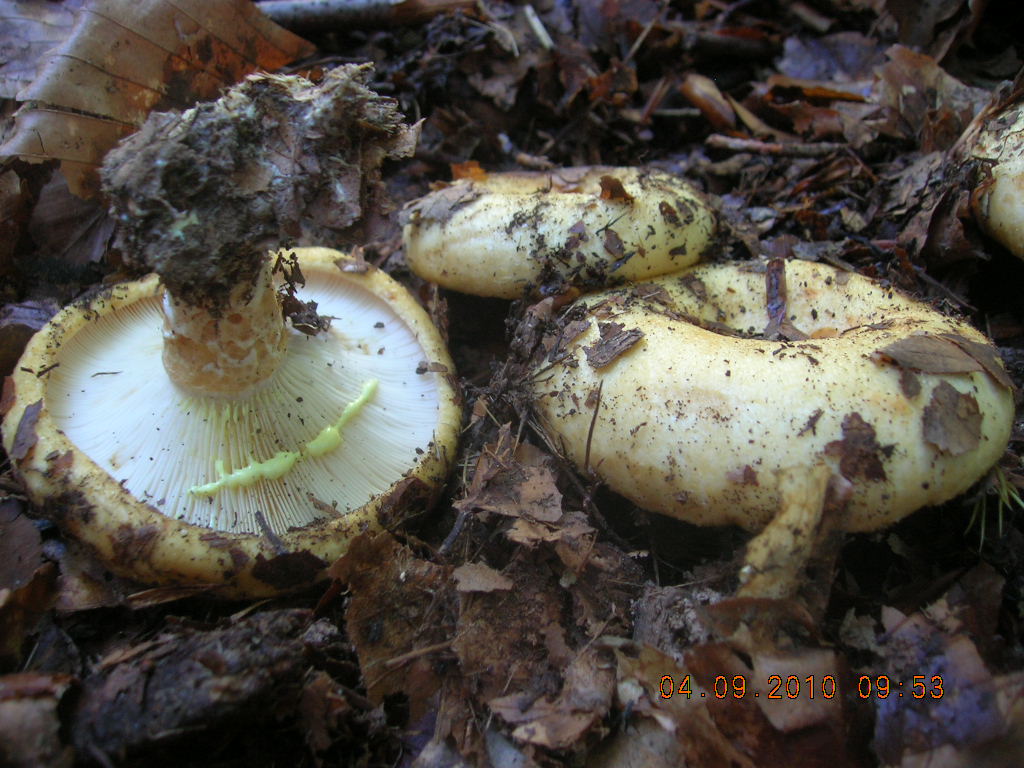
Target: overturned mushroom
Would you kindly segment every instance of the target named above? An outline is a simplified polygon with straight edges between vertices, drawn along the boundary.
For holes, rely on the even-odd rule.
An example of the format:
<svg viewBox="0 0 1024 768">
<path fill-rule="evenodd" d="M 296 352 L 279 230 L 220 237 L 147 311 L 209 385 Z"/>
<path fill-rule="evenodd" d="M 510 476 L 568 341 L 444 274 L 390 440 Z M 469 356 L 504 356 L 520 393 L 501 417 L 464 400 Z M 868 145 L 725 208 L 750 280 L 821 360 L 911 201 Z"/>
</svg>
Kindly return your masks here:
<svg viewBox="0 0 1024 768">
<path fill-rule="evenodd" d="M 628 168 L 586 167 L 547 172 L 496 173 L 479 180 L 461 179 L 409 205 L 404 212 L 405 257 L 419 275 L 450 288 L 483 296 L 518 298 L 531 288 L 543 293 L 561 292 L 567 285 L 588 288 L 644 279 L 683 268 L 698 262 L 714 231 L 714 218 L 707 203 L 683 179 L 663 171 Z"/>
<path fill-rule="evenodd" d="M 779 474 L 796 467 L 823 464 L 852 485 L 840 526 L 849 531 L 872 530 L 890 524 L 922 506 L 937 504 L 964 492 L 1000 457 L 1008 441 L 1014 409 L 1011 385 L 991 345 L 974 329 L 869 279 L 820 264 L 785 262 L 784 306 L 781 313 L 763 274 L 741 263 L 707 265 L 645 283 L 586 296 L 567 311 L 535 363 L 531 384 L 541 422 L 570 456 L 640 506 L 698 524 L 736 524 L 752 530 L 766 525 L 780 509 Z M 780 325 L 791 340 L 770 340 L 751 336 Z M 778 283 L 778 270 L 768 276 Z"/>
<path fill-rule="evenodd" d="M 285 323 L 269 278 L 269 263 L 258 293 L 203 329 L 166 298 L 157 276 L 111 288 L 89 301 L 63 310 L 31 343 L 4 391 L 4 446 L 31 496 L 61 527 L 92 546 L 113 571 L 147 582 L 222 585 L 226 593 L 267 594 L 313 581 L 359 531 L 380 526 L 380 515 L 407 493 L 429 494 L 442 483 L 453 454 L 461 416 L 450 379 L 451 363 L 437 331 L 406 290 L 378 270 L 345 271 L 355 263 L 328 249 L 298 249 L 296 253 L 306 285 L 301 294 L 332 320 L 329 329 L 311 336 Z"/>
<path fill-rule="evenodd" d="M 113 287 L 60 313 L 34 338 L 4 391 L 4 444 L 31 497 L 67 531 L 87 541 L 115 572 L 149 582 L 217 585 L 225 592 L 260 596 L 317 580 L 358 531 L 390 523 L 413 499 L 435 493 L 452 459 L 460 419 L 451 364 L 439 333 L 408 293 L 383 273 L 328 249 L 298 249 L 271 257 L 269 250 L 292 238 L 352 240 L 380 196 L 379 167 L 385 157 L 409 154 L 416 132 L 403 125 L 395 104 L 368 89 L 369 68 L 351 65 L 330 71 L 317 84 L 299 77 L 253 75 L 219 99 L 179 113 L 152 114 L 141 130 L 106 157 L 103 182 L 120 223 L 118 245 L 126 256 L 160 275 Z"/>
</svg>

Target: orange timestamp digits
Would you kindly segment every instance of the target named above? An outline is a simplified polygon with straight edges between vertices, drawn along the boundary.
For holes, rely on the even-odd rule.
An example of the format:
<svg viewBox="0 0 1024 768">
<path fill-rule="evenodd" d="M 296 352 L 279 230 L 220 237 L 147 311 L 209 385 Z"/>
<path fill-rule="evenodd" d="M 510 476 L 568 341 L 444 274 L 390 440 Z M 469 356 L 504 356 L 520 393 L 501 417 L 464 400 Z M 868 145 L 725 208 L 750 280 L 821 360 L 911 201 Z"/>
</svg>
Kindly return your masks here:
<svg viewBox="0 0 1024 768">
<path fill-rule="evenodd" d="M 659 685 L 659 693 L 662 700 L 678 696 L 724 699 L 729 698 L 742 699 L 748 696 L 772 700 L 797 699 L 803 697 L 809 699 L 819 698 L 829 700 L 835 698 L 839 692 L 836 677 L 830 675 L 801 677 L 796 675 L 783 676 L 776 674 L 768 675 L 765 689 L 751 691 L 746 675 L 715 676 L 710 692 L 699 689 L 694 691 L 690 674 L 684 674 L 677 683 L 673 675 L 662 675 Z M 905 695 L 917 699 L 941 699 L 945 693 L 942 676 L 915 675 L 909 683 L 883 674 L 874 676 L 862 675 L 858 678 L 857 693 L 861 699 L 887 699 L 891 694 L 901 698 Z"/>
<path fill-rule="evenodd" d="M 857 690 L 860 698 L 865 699 L 871 698 L 886 699 L 895 690 L 900 698 L 904 695 L 903 689 L 904 681 L 900 680 L 892 681 L 889 676 L 884 674 L 872 677 L 867 675 L 861 675 L 858 680 Z M 906 693 L 916 699 L 923 699 L 927 696 L 933 699 L 941 699 L 944 694 L 943 679 L 941 675 L 932 675 L 929 680 L 925 675 L 914 675 Z"/>
<path fill-rule="evenodd" d="M 836 678 L 830 674 L 815 678 L 814 674 L 801 678 L 795 674 L 784 677 L 774 674 L 768 676 L 766 689 L 764 693 L 766 699 L 796 699 L 802 696 L 811 699 L 818 697 L 830 700 L 837 695 L 838 689 Z M 714 678 L 711 694 L 718 699 L 732 698 L 742 699 L 749 695 L 757 698 L 763 694 L 760 690 L 749 694 L 746 675 L 719 675 Z M 667 699 L 675 695 L 682 695 L 688 698 L 694 695 L 691 685 L 691 676 L 687 674 L 681 678 L 678 688 L 672 675 L 663 675 L 659 685 L 660 698 Z M 707 697 L 708 693 L 701 691 L 698 696 Z"/>
</svg>

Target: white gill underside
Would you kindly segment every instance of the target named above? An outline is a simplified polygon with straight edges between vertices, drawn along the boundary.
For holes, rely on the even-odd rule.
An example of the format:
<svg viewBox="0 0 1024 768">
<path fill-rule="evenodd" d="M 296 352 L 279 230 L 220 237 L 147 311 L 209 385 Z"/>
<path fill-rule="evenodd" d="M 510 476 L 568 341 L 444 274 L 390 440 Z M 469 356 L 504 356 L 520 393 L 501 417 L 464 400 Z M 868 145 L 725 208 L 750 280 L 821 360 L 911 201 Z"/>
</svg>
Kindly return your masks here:
<svg viewBox="0 0 1024 768">
<path fill-rule="evenodd" d="M 306 272 L 307 285 L 299 297 L 318 301 L 318 313 L 335 316 L 330 331 L 312 338 L 292 330 L 285 363 L 258 393 L 244 402 L 184 396 L 170 381 L 163 370 L 160 300 L 146 300 L 89 324 L 61 354 L 58 367 L 49 374 L 48 406 L 59 429 L 124 487 L 166 514 L 204 527 L 235 532 L 261 532 L 260 514 L 275 533 L 358 508 L 401 478 L 418 460 L 417 450 L 428 451 L 438 414 L 438 394 L 433 375 L 415 373 L 425 356 L 412 333 L 384 302 L 347 284 L 329 286 L 313 272 Z M 378 389 L 368 404 L 343 428 L 341 446 L 321 457 L 306 457 L 278 480 L 260 480 L 248 487 L 223 489 L 209 497 L 190 493 L 190 489 L 218 479 L 215 463 L 220 458 L 227 472 L 272 458 L 279 451 L 297 451 L 336 421 L 346 405 L 356 399 L 368 379 L 378 380 Z"/>
</svg>

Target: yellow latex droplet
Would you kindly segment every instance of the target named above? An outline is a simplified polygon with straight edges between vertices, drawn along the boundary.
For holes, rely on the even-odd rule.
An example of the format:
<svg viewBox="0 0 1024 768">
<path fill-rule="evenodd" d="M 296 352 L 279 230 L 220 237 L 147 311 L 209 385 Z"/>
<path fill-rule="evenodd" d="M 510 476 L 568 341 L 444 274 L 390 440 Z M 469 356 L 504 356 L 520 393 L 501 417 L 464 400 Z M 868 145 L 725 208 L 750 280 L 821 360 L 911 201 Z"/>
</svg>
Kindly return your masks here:
<svg viewBox="0 0 1024 768">
<path fill-rule="evenodd" d="M 260 462 L 252 462 L 229 473 L 224 471 L 224 462 L 221 458 L 215 461 L 215 468 L 219 478 L 212 482 L 191 487 L 189 493 L 200 496 L 210 496 L 225 488 L 238 488 L 250 486 L 261 480 L 276 480 L 288 473 L 299 460 L 308 457 L 320 457 L 338 448 L 342 442 L 341 431 L 346 424 L 363 409 L 376 392 L 378 383 L 376 379 L 371 379 L 364 384 L 359 396 L 345 407 L 337 422 L 322 429 L 317 436 L 298 451 L 281 451 L 270 459 Z"/>
</svg>

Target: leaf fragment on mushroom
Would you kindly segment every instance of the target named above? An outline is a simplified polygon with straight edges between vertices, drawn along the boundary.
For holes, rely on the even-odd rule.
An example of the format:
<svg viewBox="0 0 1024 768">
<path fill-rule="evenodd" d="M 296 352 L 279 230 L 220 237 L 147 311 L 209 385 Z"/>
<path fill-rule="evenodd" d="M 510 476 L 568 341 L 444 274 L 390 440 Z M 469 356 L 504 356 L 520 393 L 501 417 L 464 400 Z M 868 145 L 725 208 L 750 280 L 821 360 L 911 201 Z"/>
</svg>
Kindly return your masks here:
<svg viewBox="0 0 1024 768">
<path fill-rule="evenodd" d="M 613 176 L 607 174 L 600 177 L 601 198 L 626 203 L 631 203 L 634 198 L 625 189 L 621 181 Z"/>
<path fill-rule="evenodd" d="M 972 395 L 960 392 L 947 382 L 943 381 L 934 389 L 930 402 L 925 408 L 922 417 L 924 438 L 941 451 L 955 456 L 963 454 L 977 447 L 980 441 L 982 417 L 977 401 Z"/>
<path fill-rule="evenodd" d="M 925 373 L 963 373 L 984 370 L 981 364 L 950 339 L 938 335 L 920 334 L 900 339 L 879 350 L 879 355 L 892 361 L 901 367 Z"/>
<path fill-rule="evenodd" d="M 631 348 L 644 336 L 643 332 L 638 328 L 626 330 L 622 324 L 613 322 L 599 323 L 600 339 L 592 345 L 583 348 L 587 361 L 595 370 L 605 367 Z"/>
<path fill-rule="evenodd" d="M 34 447 L 37 441 L 37 436 L 35 428 L 42 406 L 42 400 L 38 400 L 26 407 L 18 423 L 12 447 L 9 452 L 10 458 L 17 461 L 24 459 Z"/>
<path fill-rule="evenodd" d="M 859 413 L 853 412 L 846 415 L 842 423 L 842 440 L 829 442 L 825 448 L 826 454 L 838 458 L 840 473 L 847 479 L 851 481 L 859 477 L 869 480 L 885 481 L 887 476 L 881 459 L 887 456 L 887 450 L 877 442 L 875 428 L 864 420 Z"/>
</svg>

